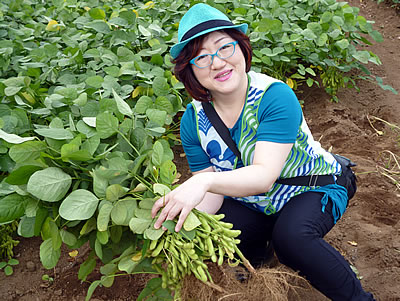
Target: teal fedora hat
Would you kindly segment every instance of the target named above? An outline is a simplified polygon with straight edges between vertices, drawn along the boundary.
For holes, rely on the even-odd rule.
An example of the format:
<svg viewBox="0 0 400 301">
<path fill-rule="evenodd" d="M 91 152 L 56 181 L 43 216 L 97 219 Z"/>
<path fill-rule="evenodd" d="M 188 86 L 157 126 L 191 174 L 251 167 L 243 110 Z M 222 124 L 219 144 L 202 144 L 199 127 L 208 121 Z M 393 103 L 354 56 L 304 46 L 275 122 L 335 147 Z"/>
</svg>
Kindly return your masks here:
<svg viewBox="0 0 400 301">
<path fill-rule="evenodd" d="M 201 3 L 195 5 L 189 9 L 181 19 L 178 30 L 178 43 L 173 46 L 170 51 L 171 55 L 175 59 L 186 45 L 190 41 L 200 36 L 210 32 L 223 29 L 232 28 L 239 30 L 245 34 L 246 34 L 248 26 L 247 24 L 234 25 L 227 16 L 217 9 L 205 4 Z"/>
</svg>

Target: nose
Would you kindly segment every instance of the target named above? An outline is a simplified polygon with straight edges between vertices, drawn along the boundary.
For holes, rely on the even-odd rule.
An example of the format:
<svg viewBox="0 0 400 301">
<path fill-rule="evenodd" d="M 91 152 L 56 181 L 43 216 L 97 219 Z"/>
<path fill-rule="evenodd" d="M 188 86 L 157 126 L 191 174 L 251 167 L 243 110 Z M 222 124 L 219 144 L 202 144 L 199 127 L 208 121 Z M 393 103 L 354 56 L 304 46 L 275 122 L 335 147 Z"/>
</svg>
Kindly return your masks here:
<svg viewBox="0 0 400 301">
<path fill-rule="evenodd" d="M 224 66 L 225 66 L 226 62 L 224 59 L 222 59 L 216 55 L 213 58 L 212 64 L 211 65 L 212 69 L 219 69 Z"/>
</svg>

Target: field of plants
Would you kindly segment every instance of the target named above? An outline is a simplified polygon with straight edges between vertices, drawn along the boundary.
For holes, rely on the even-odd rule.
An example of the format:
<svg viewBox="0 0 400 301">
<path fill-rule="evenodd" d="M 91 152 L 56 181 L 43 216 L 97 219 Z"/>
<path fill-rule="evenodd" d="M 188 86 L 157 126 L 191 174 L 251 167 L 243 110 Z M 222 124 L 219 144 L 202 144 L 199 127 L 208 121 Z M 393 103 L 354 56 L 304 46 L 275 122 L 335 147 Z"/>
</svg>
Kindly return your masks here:
<svg viewBox="0 0 400 301">
<path fill-rule="evenodd" d="M 230 224 L 222 223 L 221 217 L 192 212 L 180 233 L 173 232 L 174 221 L 165 222 L 166 231 L 154 230 L 150 212 L 153 202 L 189 176 L 179 139 L 179 119 L 190 99 L 172 72 L 169 49 L 176 42 L 178 23 L 185 11 L 197 1 L 169 0 L 151 1 L 1 0 L 0 5 L 0 266 L 1 296 L 6 300 L 79 300 L 92 297 L 103 300 L 172 300 L 188 294 L 183 282 L 190 273 L 198 279 L 192 287 L 203 286 L 222 297 L 231 294 L 216 281 L 214 268 L 246 263 L 238 248 L 237 233 Z M 228 2 L 206 1 L 226 13 L 236 23 L 248 23 L 250 39 L 254 48 L 253 69 L 283 80 L 297 92 L 312 130 L 323 146 L 350 157 L 358 163 L 359 191 L 346 214 L 327 238 L 346 258 L 360 276 L 364 285 L 382 300 L 400 300 L 400 267 L 399 152 L 400 142 L 399 67 L 400 19 L 394 2 L 387 3 L 325 0 L 239 0 Z M 325 300 L 312 291 L 306 300 Z M 234 291 L 235 299 L 248 300 L 240 292 Z M 32 276 L 29 290 L 24 282 Z M 378 272 L 380 279 L 373 279 Z"/>
</svg>

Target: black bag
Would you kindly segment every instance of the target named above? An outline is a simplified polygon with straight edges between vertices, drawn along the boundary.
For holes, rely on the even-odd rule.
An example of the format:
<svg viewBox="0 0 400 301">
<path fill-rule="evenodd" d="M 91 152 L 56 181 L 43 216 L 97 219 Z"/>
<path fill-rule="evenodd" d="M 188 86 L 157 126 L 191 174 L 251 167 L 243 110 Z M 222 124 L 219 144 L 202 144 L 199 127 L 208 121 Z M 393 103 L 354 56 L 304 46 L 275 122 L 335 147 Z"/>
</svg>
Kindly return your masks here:
<svg viewBox="0 0 400 301">
<path fill-rule="evenodd" d="M 338 155 L 332 153 L 332 154 L 339 164 L 341 165 L 342 169 L 342 173 L 337 179 L 337 184 L 342 186 L 346 188 L 347 189 L 348 199 L 349 200 L 353 197 L 356 192 L 357 188 L 357 179 L 352 167 L 356 166 L 357 164 L 353 162 L 349 159 L 343 156 Z"/>
</svg>

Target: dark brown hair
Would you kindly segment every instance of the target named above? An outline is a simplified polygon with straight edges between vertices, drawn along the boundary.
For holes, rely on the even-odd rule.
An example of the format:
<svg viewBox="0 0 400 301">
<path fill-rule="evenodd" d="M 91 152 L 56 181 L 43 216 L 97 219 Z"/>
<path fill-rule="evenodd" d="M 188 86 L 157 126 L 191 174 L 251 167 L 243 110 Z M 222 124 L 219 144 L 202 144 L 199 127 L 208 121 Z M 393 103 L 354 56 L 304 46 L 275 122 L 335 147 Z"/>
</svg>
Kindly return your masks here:
<svg viewBox="0 0 400 301">
<path fill-rule="evenodd" d="M 176 59 L 171 62 L 175 64 L 174 73 L 177 79 L 183 83 L 190 96 L 199 101 L 210 101 L 210 96 L 208 90 L 203 87 L 196 78 L 193 72 L 190 62 L 191 59 L 198 55 L 203 41 L 206 35 L 203 35 L 192 40 L 185 46 Z M 252 50 L 249 37 L 236 29 L 225 29 L 220 31 L 228 34 L 233 39 L 237 41 L 244 56 L 246 64 L 246 72 L 249 72 L 251 67 L 252 55 Z"/>
</svg>

